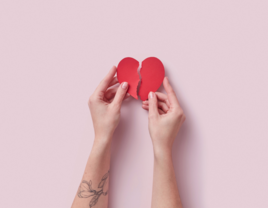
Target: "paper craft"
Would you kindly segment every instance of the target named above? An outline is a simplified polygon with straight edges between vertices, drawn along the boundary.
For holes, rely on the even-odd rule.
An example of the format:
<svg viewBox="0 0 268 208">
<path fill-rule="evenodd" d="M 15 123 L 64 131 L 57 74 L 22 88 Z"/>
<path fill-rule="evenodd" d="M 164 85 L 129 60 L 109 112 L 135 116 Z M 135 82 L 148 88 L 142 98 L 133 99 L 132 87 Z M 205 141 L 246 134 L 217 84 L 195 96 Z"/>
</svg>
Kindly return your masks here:
<svg viewBox="0 0 268 208">
<path fill-rule="evenodd" d="M 159 88 L 163 81 L 165 74 L 164 67 L 162 63 L 158 58 L 152 57 L 146 58 L 142 63 L 140 71 L 141 77 L 141 81 L 138 73 L 139 62 L 131 57 L 128 57 L 121 60 L 118 65 L 117 70 L 117 75 L 119 83 L 128 82 L 129 86 L 128 93 L 135 98 L 138 99 L 138 94 L 141 100 L 147 100 L 150 91 L 155 92 Z M 138 91 L 138 85 L 140 81 L 140 87 Z"/>
<path fill-rule="evenodd" d="M 139 75 L 137 71 L 139 66 L 139 62 L 136 60 L 130 57 L 129 57 L 122 59 L 118 65 L 117 70 L 117 77 L 120 84 L 123 82 L 128 82 L 129 86 L 128 89 L 128 93 L 135 98 L 138 99 L 137 90 L 138 85 L 140 80 Z"/>
<path fill-rule="evenodd" d="M 161 85 L 163 81 L 165 74 L 164 66 L 163 65 L 161 61 L 157 58 L 153 57 L 149 57 L 142 62 L 142 66 L 140 70 L 141 78 L 141 82 L 139 92 L 140 99 L 143 101 L 148 99 L 148 96 L 149 92 L 156 92 L 157 90 Z"/>
</svg>

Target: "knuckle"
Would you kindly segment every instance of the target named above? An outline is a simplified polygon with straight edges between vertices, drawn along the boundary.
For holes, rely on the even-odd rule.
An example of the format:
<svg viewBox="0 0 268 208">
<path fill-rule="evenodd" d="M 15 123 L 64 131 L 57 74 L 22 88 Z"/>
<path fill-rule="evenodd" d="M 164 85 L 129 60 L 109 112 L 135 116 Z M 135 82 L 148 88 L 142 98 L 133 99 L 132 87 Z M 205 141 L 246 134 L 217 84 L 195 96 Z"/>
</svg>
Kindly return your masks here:
<svg viewBox="0 0 268 208">
<path fill-rule="evenodd" d="M 108 84 L 108 79 L 104 78 L 101 82 L 101 84 Z"/>
<path fill-rule="evenodd" d="M 159 102 L 158 103 L 158 107 L 163 107 L 163 103 Z"/>
<path fill-rule="evenodd" d="M 92 95 L 91 95 L 88 101 L 88 105 L 91 106 L 95 101 L 96 100 L 94 96 Z"/>
<path fill-rule="evenodd" d="M 175 112 L 176 117 L 180 119 L 182 119 L 184 116 L 185 118 L 184 113 L 182 109 L 177 109 Z"/>
<path fill-rule="evenodd" d="M 154 120 L 158 117 L 154 114 L 149 114 L 148 118 L 150 119 L 148 120 Z"/>
<path fill-rule="evenodd" d="M 111 107 L 112 108 L 116 110 L 120 110 L 121 106 L 120 103 L 116 102 L 112 104 Z"/>
</svg>

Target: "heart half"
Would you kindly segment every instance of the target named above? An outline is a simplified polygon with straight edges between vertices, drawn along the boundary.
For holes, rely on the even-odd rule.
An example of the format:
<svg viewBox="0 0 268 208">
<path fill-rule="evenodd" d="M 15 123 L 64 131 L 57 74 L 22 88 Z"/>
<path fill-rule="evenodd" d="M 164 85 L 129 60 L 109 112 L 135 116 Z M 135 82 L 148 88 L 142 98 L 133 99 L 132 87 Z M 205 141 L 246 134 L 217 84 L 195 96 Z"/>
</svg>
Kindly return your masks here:
<svg viewBox="0 0 268 208">
<path fill-rule="evenodd" d="M 165 74 L 164 66 L 163 65 L 161 61 L 157 58 L 153 57 L 150 57 L 143 60 L 142 65 L 140 71 L 141 77 L 141 82 L 140 86 L 139 93 L 140 98 L 142 101 L 147 100 L 149 92 L 156 92 L 157 90 L 161 85 L 163 81 Z"/>
<path fill-rule="evenodd" d="M 161 85 L 163 81 L 165 74 L 165 72 L 164 67 L 162 63 L 158 58 L 152 57 L 146 58 L 142 63 L 141 69 L 140 70 L 141 78 L 141 82 L 140 87 L 138 93 L 138 87 L 139 81 L 140 81 L 138 72 L 139 62 L 131 57 L 129 57 L 122 59 L 119 63 L 117 69 L 117 75 L 119 83 L 125 82 L 129 82 L 129 86 L 128 93 L 135 98 L 138 99 L 138 95 L 139 95 L 141 100 L 147 100 L 149 92 L 151 91 L 155 92 Z"/>
<path fill-rule="evenodd" d="M 139 75 L 137 71 L 139 66 L 139 62 L 136 60 L 130 57 L 128 57 L 123 59 L 119 62 L 117 69 L 117 78 L 120 84 L 123 82 L 128 82 L 129 86 L 128 91 L 129 94 L 138 100 L 137 89 L 139 82 Z"/>
</svg>

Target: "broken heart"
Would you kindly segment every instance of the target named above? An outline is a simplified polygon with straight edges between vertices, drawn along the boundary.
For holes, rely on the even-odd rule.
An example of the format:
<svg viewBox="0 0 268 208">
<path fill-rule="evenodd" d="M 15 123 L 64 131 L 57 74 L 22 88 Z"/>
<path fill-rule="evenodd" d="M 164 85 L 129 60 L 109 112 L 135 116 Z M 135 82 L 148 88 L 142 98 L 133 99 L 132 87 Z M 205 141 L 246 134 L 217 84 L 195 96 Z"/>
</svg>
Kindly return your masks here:
<svg viewBox="0 0 268 208">
<path fill-rule="evenodd" d="M 152 57 L 147 58 L 142 61 L 140 72 L 141 80 L 138 73 L 139 63 L 138 61 L 130 57 L 128 57 L 121 60 L 118 65 L 117 70 L 117 76 L 119 83 L 126 82 L 129 84 L 128 93 L 135 98 L 138 99 L 139 94 L 141 101 L 147 100 L 149 92 L 155 92 L 159 88 L 163 81 L 165 74 L 164 67 L 162 63 L 158 58 Z M 140 87 L 138 87 L 140 81 Z"/>
</svg>

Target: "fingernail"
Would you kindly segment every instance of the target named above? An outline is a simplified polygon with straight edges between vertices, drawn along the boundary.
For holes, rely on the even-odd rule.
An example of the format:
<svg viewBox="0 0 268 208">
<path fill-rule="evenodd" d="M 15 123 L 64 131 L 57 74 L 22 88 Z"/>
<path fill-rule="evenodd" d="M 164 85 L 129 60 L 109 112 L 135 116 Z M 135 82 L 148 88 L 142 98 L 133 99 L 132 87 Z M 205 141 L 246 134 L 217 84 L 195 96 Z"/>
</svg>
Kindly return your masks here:
<svg viewBox="0 0 268 208">
<path fill-rule="evenodd" d="M 154 97 L 154 93 L 152 91 L 151 93 L 150 91 L 149 96 L 150 99 Z"/>
<path fill-rule="evenodd" d="M 127 88 L 128 84 L 127 82 L 123 82 L 122 84 L 122 88 L 125 89 Z"/>
</svg>

